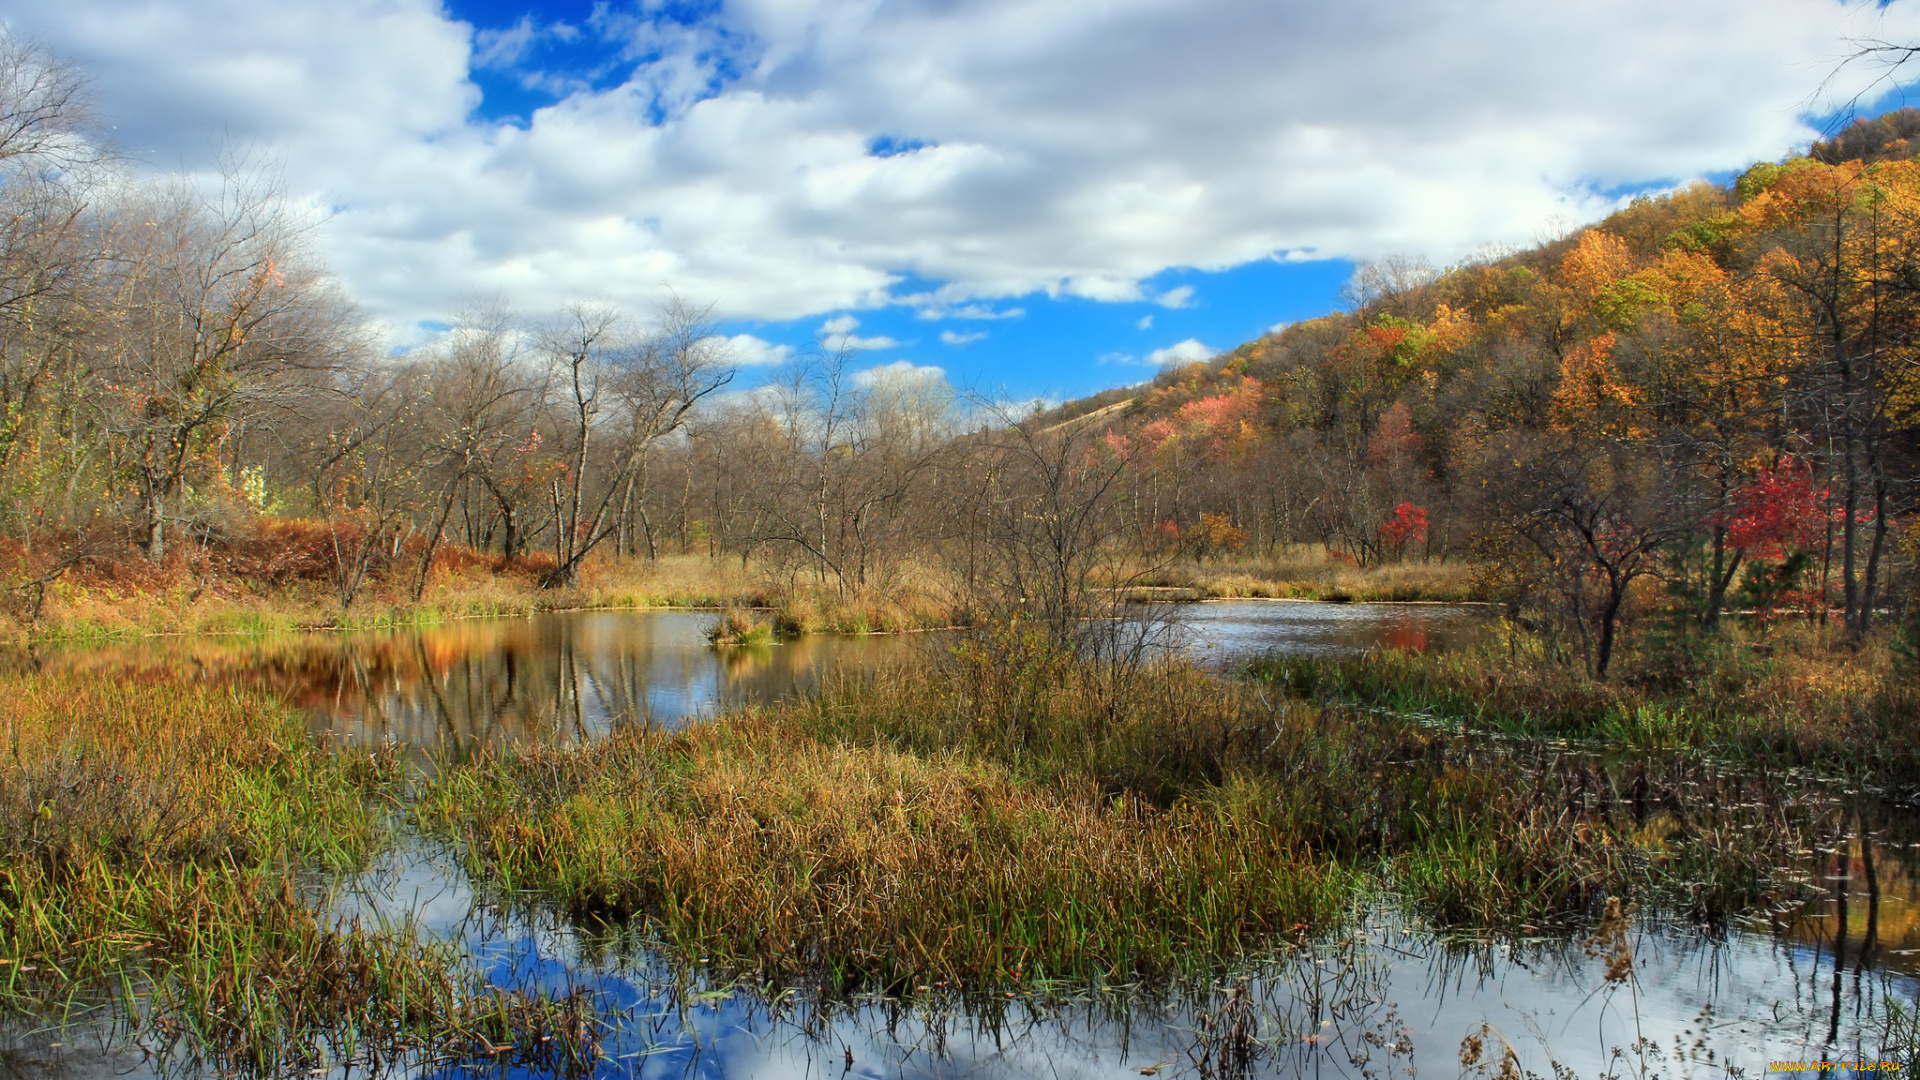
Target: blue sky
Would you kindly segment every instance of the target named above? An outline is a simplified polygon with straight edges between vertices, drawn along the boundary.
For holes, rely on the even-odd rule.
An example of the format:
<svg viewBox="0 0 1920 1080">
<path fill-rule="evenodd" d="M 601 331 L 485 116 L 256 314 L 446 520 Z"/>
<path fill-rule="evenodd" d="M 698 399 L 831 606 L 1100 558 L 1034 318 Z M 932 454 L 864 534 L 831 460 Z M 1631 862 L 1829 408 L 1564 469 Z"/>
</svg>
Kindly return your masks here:
<svg viewBox="0 0 1920 1080">
<path fill-rule="evenodd" d="M 1277 324 L 1330 311 L 1357 260 L 1410 253 L 1443 265 L 1493 245 L 1524 245 L 1603 215 L 1631 193 L 1735 170 L 1807 141 L 1830 114 L 1885 72 L 1835 66 L 1859 39 L 1920 40 L 1919 0 L 1561 0 L 1353 0 L 612 0 L 521 3 L 475 0 L 0 0 L 0 22 L 82 65 L 115 148 L 150 171 L 208 182 L 235 148 L 278 169 L 289 197 L 314 212 L 313 248 L 398 351 L 421 344 L 472 304 L 498 300 L 534 321 L 576 300 L 612 303 L 644 316 L 667 290 L 715 310 L 754 383 L 774 361 L 822 340 L 858 346 L 859 366 L 939 368 L 954 385 L 992 395 L 1070 397 L 1151 377 L 1157 365 L 1231 347 Z"/>
</svg>

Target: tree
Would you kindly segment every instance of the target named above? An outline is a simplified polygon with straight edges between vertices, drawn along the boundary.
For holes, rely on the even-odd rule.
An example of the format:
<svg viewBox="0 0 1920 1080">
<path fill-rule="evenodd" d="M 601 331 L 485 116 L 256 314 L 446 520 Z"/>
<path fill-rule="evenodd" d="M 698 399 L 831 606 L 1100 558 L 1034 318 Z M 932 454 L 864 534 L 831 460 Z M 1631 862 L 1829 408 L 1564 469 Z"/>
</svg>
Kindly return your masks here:
<svg viewBox="0 0 1920 1080">
<path fill-rule="evenodd" d="M 1490 442 L 1478 467 L 1491 511 L 1543 564 L 1540 580 L 1561 599 L 1576 630 L 1592 676 L 1606 679 L 1615 651 L 1618 625 L 1633 582 L 1656 571 L 1658 553 L 1675 533 L 1653 465 L 1625 440 L 1584 438 L 1575 434 L 1509 433 Z"/>
<path fill-rule="evenodd" d="M 423 595 L 435 555 L 443 539 L 454 508 L 476 481 L 496 494 L 504 488 L 491 480 L 516 465 L 517 450 L 533 434 L 535 409 L 542 391 L 519 360 L 517 331 L 509 314 L 497 306 L 472 310 L 437 348 L 431 350 L 421 363 L 425 388 L 423 421 L 427 440 L 421 469 L 437 487 L 433 520 L 427 532 L 412 592 L 416 601 Z M 510 547 L 515 507 L 505 506 Z"/>
<path fill-rule="evenodd" d="M 1881 569 L 1898 478 L 1893 475 L 1896 385 L 1920 344 L 1920 164 L 1898 161 L 1867 167 L 1854 161 L 1833 167 L 1806 159 L 1778 167 L 1757 167 L 1742 178 L 1742 224 L 1772 242 L 1760 264 L 1791 297 L 1781 320 L 1802 344 L 1799 406 L 1835 475 L 1844 620 L 1848 635 L 1856 641 L 1867 633 L 1880 597 Z M 1860 534 L 1864 525 L 1872 531 L 1863 553 Z"/>
<path fill-rule="evenodd" d="M 156 563 L 165 557 L 167 524 L 182 519 L 177 501 L 195 477 L 216 465 L 212 451 L 234 428 L 306 395 L 364 349 L 355 313 L 332 290 L 299 248 L 299 225 L 274 189 L 244 175 L 230 175 L 217 202 L 208 203 L 179 185 L 143 195 L 115 216 L 110 241 L 116 288 L 105 313 L 112 337 L 98 363 L 107 390 L 116 398 L 113 420 L 121 468 L 134 481 L 146 555 Z"/>
<path fill-rule="evenodd" d="M 552 480 L 556 566 L 542 582 L 548 587 L 574 584 L 585 556 L 622 527 L 634 502 L 635 485 L 642 485 L 652 449 L 662 439 L 679 430 L 699 402 L 728 384 L 734 376 L 725 340 L 713 333 L 709 310 L 690 307 L 674 295 L 659 310 L 653 332 L 634 340 L 626 336 L 622 314 L 607 308 L 578 305 L 570 309 L 542 345 L 550 357 L 561 397 L 561 448 L 566 455 L 566 471 Z M 608 444 L 598 458 L 593 455 L 596 441 L 604 435 Z M 601 473 L 591 485 L 588 479 L 590 468 Z"/>
<path fill-rule="evenodd" d="M 991 617 L 1035 622 L 1056 643 L 1083 650 L 1099 642 L 1087 620 L 1117 600 L 1119 592 L 1095 593 L 1097 572 L 1106 569 L 1117 587 L 1127 575 L 1121 569 L 1128 539 L 1138 534 L 1119 510 L 1120 483 L 1130 461 L 1107 442 L 1105 429 L 1082 422 L 1046 428 L 1032 419 L 1016 419 L 999 406 L 981 405 L 1001 423 L 975 436 L 970 446 L 974 492 L 966 527 L 979 541 L 971 577 L 976 584 L 975 595 Z"/>
</svg>

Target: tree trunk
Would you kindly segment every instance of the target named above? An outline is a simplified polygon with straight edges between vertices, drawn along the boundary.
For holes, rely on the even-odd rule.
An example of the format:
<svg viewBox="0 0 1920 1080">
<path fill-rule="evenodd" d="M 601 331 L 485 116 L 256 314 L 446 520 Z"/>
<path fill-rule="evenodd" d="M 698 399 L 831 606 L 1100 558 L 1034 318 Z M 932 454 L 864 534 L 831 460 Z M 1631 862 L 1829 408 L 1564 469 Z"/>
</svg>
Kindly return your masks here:
<svg viewBox="0 0 1920 1080">
<path fill-rule="evenodd" d="M 1609 594 L 1601 613 L 1600 637 L 1595 660 L 1594 675 L 1597 680 L 1604 681 L 1607 677 L 1615 640 L 1617 619 L 1624 597 L 1624 586 L 1614 575 L 1609 574 Z"/>
<path fill-rule="evenodd" d="M 1875 502 L 1875 521 L 1867 559 L 1862 592 L 1862 604 L 1859 620 L 1860 633 L 1864 635 L 1870 628 L 1877 600 L 1878 572 L 1887 533 L 1887 484 L 1884 477 L 1876 477 L 1874 486 Z"/>
<path fill-rule="evenodd" d="M 164 496 L 156 489 L 151 493 L 149 501 L 149 518 L 146 556 L 149 561 L 156 564 L 163 562 L 165 555 L 164 521 Z"/>
<path fill-rule="evenodd" d="M 459 481 L 449 487 L 433 531 L 429 536 L 422 555 L 412 595 L 413 602 L 419 603 L 429 580 L 433 559 L 454 505 L 454 496 L 459 487 Z"/>
</svg>

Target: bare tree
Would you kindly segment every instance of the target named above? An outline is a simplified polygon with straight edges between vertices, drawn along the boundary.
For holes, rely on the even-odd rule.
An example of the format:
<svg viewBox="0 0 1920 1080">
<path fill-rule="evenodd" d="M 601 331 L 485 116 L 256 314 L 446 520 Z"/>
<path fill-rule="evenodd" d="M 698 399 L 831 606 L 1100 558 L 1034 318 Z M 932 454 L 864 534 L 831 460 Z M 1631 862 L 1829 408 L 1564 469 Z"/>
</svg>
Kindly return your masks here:
<svg viewBox="0 0 1920 1080">
<path fill-rule="evenodd" d="M 1655 573 L 1661 548 L 1684 531 L 1684 523 L 1670 516 L 1674 504 L 1661 490 L 1655 462 L 1635 447 L 1616 440 L 1584 440 L 1569 436 L 1536 436 L 1513 431 L 1493 441 L 1479 465 L 1491 509 L 1544 565 L 1543 583 L 1560 596 L 1577 631 L 1592 676 L 1605 680 L 1614 655 L 1619 622 L 1634 582 Z"/>
<path fill-rule="evenodd" d="M 1083 648 L 1089 617 L 1108 609 L 1119 592 L 1096 593 L 1096 580 L 1105 569 L 1111 586 L 1124 577 L 1126 539 L 1134 533 L 1119 506 L 1120 483 L 1129 463 L 1104 440 L 1105 429 L 1085 423 L 1045 429 L 1034 420 L 1016 418 L 1002 408 L 988 403 L 982 407 L 1001 423 L 974 437 L 975 517 L 965 525 L 980 539 L 970 568 L 976 594 L 990 617 L 1035 621 L 1057 642 Z"/>
<path fill-rule="evenodd" d="M 534 432 L 535 409 L 544 391 L 519 357 L 519 336 L 509 312 L 494 304 L 465 313 L 448 338 L 424 357 L 426 453 L 422 468 L 436 486 L 432 523 L 427 531 L 412 592 L 416 601 L 424 594 L 435 555 L 443 539 L 453 510 L 474 482 L 482 483 L 496 497 L 507 488 L 498 478 L 517 464 L 517 450 Z M 504 507 L 511 548 L 515 506 Z"/>
<path fill-rule="evenodd" d="M 244 175 L 231 175 L 216 203 L 176 186 L 133 199 L 115 218 L 110 253 L 116 264 L 116 291 L 110 299 L 111 347 L 100 359 L 101 373 L 117 396 L 111 421 L 120 442 L 121 466 L 134 483 L 148 559 L 159 562 L 166 554 L 166 525 L 181 514 L 175 503 L 195 473 L 211 464 L 210 447 L 237 423 L 306 395 L 333 370 L 363 350 L 357 319 L 299 249 L 300 227 L 272 185 Z"/>
<path fill-rule="evenodd" d="M 609 308 L 580 305 L 570 309 L 543 345 L 551 360 L 559 390 L 566 472 L 551 481 L 550 496 L 554 514 L 556 566 L 542 582 L 547 588 L 573 584 L 587 555 L 620 529 L 656 443 L 680 429 L 696 404 L 729 383 L 733 375 L 724 340 L 713 334 L 709 311 L 685 304 L 675 295 L 661 307 L 653 332 L 635 339 L 625 335 L 623 316 Z M 605 452 L 595 456 L 596 442 L 606 441 Z M 599 473 L 590 484 L 589 470 Z"/>
<path fill-rule="evenodd" d="M 42 47 L 15 37 L 10 31 L 0 27 L 0 168 L 10 173 L 71 170 L 99 159 L 98 146 L 86 136 L 93 120 L 83 76 L 77 67 L 56 57 Z"/>
</svg>

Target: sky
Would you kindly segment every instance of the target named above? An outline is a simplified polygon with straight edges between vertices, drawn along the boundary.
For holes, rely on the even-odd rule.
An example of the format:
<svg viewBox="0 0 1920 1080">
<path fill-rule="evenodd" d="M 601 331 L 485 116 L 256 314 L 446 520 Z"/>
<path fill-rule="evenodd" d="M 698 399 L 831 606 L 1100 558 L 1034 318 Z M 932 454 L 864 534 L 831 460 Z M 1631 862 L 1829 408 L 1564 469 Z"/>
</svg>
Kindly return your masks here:
<svg viewBox="0 0 1920 1080">
<path fill-rule="evenodd" d="M 989 396 L 1067 398 L 1126 383 L 1336 308 L 1356 261 L 1403 253 L 1443 264 L 1560 234 L 1642 193 L 1781 157 L 1845 114 L 1900 106 L 1903 73 L 1840 63 L 1863 40 L 1920 41 L 1920 0 L 965 0 L 0 0 L 0 23 L 80 65 L 114 148 L 148 171 L 213 177 L 223 156 L 272 163 L 292 198 L 315 213 L 314 246 L 397 351 L 428 340 L 463 308 L 496 299 L 533 318 L 581 300 L 651 311 L 668 291 L 713 310 L 751 384 L 777 363 L 821 347 L 853 349 L 863 369 L 939 368 L 953 385 Z"/>
</svg>

